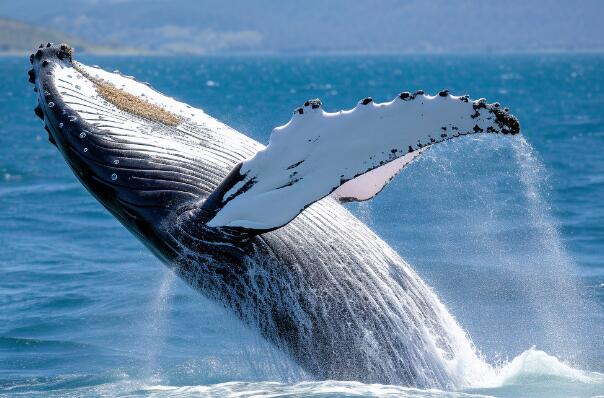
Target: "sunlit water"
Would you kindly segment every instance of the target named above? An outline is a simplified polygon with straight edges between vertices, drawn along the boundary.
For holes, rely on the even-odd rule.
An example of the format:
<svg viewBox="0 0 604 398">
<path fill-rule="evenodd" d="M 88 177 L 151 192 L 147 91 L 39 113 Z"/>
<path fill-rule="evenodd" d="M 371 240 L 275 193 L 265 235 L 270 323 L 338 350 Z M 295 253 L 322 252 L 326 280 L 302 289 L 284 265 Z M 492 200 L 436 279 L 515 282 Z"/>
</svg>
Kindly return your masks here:
<svg viewBox="0 0 604 398">
<path fill-rule="evenodd" d="M 360 396 L 456 397 L 461 396 L 532 396 L 555 397 L 604 395 L 604 287 L 604 128 L 604 56 L 553 56 L 208 58 L 90 58 L 82 59 L 150 81 L 156 88 L 199 107 L 265 143 L 272 127 L 287 122 L 293 108 L 309 98 L 320 97 L 328 110 L 353 107 L 357 100 L 371 94 L 377 101 L 389 100 L 401 90 L 435 92 L 446 87 L 456 93 L 483 96 L 509 106 L 521 121 L 526 140 L 492 136 L 468 137 L 432 148 L 406 170 L 373 201 L 349 207 L 393 246 L 426 280 L 469 335 L 483 360 L 476 365 L 471 384 L 451 393 L 351 382 L 316 381 L 222 307 L 192 290 L 173 275 L 98 205 L 73 177 L 57 151 L 47 143 L 41 124 L 33 115 L 34 98 L 27 80 L 27 58 L 0 58 L 0 326 L 0 394 L 50 396 Z"/>
</svg>

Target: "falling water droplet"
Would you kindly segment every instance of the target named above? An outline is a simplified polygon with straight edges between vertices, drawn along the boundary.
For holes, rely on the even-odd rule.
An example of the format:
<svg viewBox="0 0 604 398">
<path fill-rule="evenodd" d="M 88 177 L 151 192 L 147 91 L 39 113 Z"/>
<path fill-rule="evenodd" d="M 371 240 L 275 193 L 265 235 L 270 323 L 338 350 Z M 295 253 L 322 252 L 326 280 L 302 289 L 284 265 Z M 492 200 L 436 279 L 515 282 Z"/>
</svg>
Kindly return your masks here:
<svg viewBox="0 0 604 398">
<path fill-rule="evenodd" d="M 72 123 L 73 122 L 77 120 L 77 117 L 72 115 L 70 117 L 69 115 L 69 119 Z"/>
<path fill-rule="evenodd" d="M 59 127 L 61 128 L 65 125 L 62 123 L 63 122 L 59 123 Z"/>
<path fill-rule="evenodd" d="M 84 148 L 83 151 L 86 152 L 88 151 L 88 148 Z"/>
<path fill-rule="evenodd" d="M 119 159 L 115 159 L 114 162 L 115 165 L 118 165 L 119 163 Z"/>
<path fill-rule="evenodd" d="M 86 137 L 87 133 L 86 135 L 86 131 L 82 131 L 84 132 L 81 132 L 79 136 L 81 137 L 79 138 L 83 138 L 82 139 Z"/>
<path fill-rule="evenodd" d="M 55 103 L 54 105 L 54 101 L 53 103 L 52 101 L 48 103 L 48 107 L 50 108 L 54 107 Z"/>
<path fill-rule="evenodd" d="M 113 173 L 111 176 L 111 178 L 113 181 L 117 180 L 118 177 L 116 173 Z"/>
</svg>

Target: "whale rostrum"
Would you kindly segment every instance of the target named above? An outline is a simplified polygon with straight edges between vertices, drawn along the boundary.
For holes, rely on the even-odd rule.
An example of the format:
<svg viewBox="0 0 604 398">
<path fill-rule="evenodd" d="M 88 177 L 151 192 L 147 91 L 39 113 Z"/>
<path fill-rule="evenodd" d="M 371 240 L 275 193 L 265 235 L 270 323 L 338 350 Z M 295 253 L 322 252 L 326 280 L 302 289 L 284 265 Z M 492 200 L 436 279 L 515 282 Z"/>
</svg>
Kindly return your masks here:
<svg viewBox="0 0 604 398">
<path fill-rule="evenodd" d="M 259 330 L 266 339 L 291 356 L 305 370 L 319 378 L 443 388 L 465 385 L 481 363 L 468 337 L 431 290 L 396 252 L 339 203 L 354 200 L 367 200 L 377 195 L 403 168 L 435 144 L 471 133 L 514 135 L 521 131 L 517 120 L 502 106 L 451 95 L 446 89 L 432 97 L 422 92 L 402 92 L 388 103 L 377 103 L 368 96 L 350 110 L 326 113 L 320 100 L 310 100 L 295 110 L 289 123 L 274 129 L 266 147 L 197 109 L 164 95 L 130 77 L 76 62 L 70 46 L 47 44 L 32 54 L 29 78 L 37 94 L 36 116 L 43 120 L 50 142 L 55 144 L 78 179 L 95 198 L 158 257 L 189 284 L 234 313 L 246 324 Z"/>
</svg>

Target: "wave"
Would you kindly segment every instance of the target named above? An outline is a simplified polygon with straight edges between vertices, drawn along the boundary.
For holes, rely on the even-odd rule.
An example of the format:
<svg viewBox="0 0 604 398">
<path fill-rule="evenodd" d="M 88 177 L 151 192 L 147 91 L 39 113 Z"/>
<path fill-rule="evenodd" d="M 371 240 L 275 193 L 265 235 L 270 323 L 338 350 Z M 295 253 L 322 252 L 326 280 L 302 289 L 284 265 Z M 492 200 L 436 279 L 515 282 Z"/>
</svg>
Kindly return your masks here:
<svg viewBox="0 0 604 398">
<path fill-rule="evenodd" d="M 87 375 L 66 375 L 62 377 L 24 380 L 16 384 L 0 386 L 0 396 L 9 392 L 11 396 L 46 397 L 114 396 L 127 397 L 220 397 L 256 398 L 271 397 L 362 397 L 443 398 L 521 397 L 602 397 L 604 390 L 604 374 L 577 369 L 543 351 L 531 348 L 508 362 L 496 367 L 490 367 L 490 372 L 471 386 L 454 391 L 445 391 L 434 389 L 422 389 L 380 384 L 366 384 L 354 381 L 306 381 L 294 383 L 286 383 L 270 381 L 234 381 L 215 384 L 193 385 L 183 385 L 149 384 L 149 380 L 140 380 L 125 373 L 113 374 L 100 378 Z"/>
<path fill-rule="evenodd" d="M 249 383 L 237 382 L 225 383 L 208 386 L 191 386 L 177 387 L 157 385 L 146 388 L 136 393 L 155 397 L 236 397 L 240 398 L 263 397 L 387 397 L 414 398 L 449 398 L 484 397 L 484 395 L 461 392 L 449 392 L 432 389 L 424 390 L 390 385 L 374 384 L 367 384 L 350 381 L 318 381 L 314 382 L 305 382 L 294 384 L 285 384 L 274 382 L 253 382 Z"/>
<path fill-rule="evenodd" d="M 557 358 L 532 347 L 510 361 L 497 367 L 491 367 L 489 374 L 483 374 L 483 379 L 476 381 L 474 385 L 455 391 L 444 391 L 433 389 L 420 389 L 378 384 L 367 384 L 351 381 L 312 381 L 290 384 L 274 382 L 233 382 L 210 385 L 188 386 L 178 386 L 158 385 L 142 387 L 139 391 L 133 392 L 133 397 L 140 394 L 156 397 L 233 397 L 385 397 L 459 398 L 466 397 L 515 397 L 520 396 L 549 397 L 596 397 L 604 392 L 604 374 L 586 371 L 575 368 Z"/>
<path fill-rule="evenodd" d="M 499 387 L 509 385 L 516 385 L 540 379 L 550 379 L 555 378 L 575 382 L 587 384 L 601 384 L 604 388 L 604 374 L 593 372 L 584 371 L 573 367 L 555 357 L 550 355 L 543 351 L 538 350 L 533 347 L 519 355 L 509 362 L 497 369 L 495 369 L 493 378 L 489 379 L 483 381 L 483 386 L 490 387 Z"/>
<path fill-rule="evenodd" d="M 45 340 L 30 338 L 24 338 L 5 336 L 0 336 L 0 350 L 8 350 L 15 351 L 24 349 L 28 350 L 35 349 L 62 348 L 62 349 L 71 348 L 82 348 L 91 349 L 92 345 L 68 341 L 54 340 Z"/>
</svg>

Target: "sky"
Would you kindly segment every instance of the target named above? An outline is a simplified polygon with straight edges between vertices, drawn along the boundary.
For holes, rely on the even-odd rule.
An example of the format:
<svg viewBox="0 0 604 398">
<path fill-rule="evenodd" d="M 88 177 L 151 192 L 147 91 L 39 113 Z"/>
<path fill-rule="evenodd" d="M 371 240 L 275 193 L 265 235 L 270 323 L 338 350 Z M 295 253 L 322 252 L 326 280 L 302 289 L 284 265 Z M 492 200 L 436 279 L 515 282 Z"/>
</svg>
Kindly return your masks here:
<svg viewBox="0 0 604 398">
<path fill-rule="evenodd" d="M 49 29 L 57 30 L 93 43 L 123 46 L 149 51 L 172 53 L 225 53 L 242 52 L 275 53 L 315 53 L 498 52 L 569 51 L 604 51 L 604 0 L 524 0 L 520 1 L 418 0 L 397 1 L 393 0 L 312 0 L 300 1 L 256 0 L 35 0 L 20 1 L 0 0 L 0 15 Z"/>
</svg>

